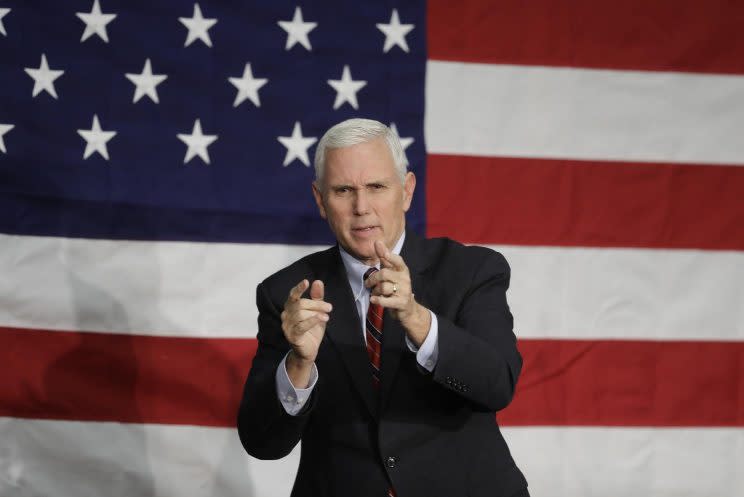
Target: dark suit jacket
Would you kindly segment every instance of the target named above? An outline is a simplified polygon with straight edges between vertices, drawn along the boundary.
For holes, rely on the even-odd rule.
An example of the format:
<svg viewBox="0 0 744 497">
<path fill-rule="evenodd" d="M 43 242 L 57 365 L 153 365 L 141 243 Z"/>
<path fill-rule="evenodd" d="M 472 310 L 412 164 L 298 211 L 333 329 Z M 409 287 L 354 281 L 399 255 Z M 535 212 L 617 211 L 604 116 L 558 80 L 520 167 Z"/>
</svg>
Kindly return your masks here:
<svg viewBox="0 0 744 497">
<path fill-rule="evenodd" d="M 448 239 L 424 240 L 408 231 L 401 254 L 409 268 L 416 300 L 437 314 L 439 357 L 432 374 L 420 367 L 404 342 L 405 333 L 400 323 L 385 313 L 380 390 L 374 390 L 360 321 L 337 246 L 308 256 L 264 280 L 256 289 L 259 314 L 258 349 L 248 377 L 238 415 L 238 433 L 247 452 L 259 459 L 283 458 L 302 440 L 300 464 L 291 496 L 384 497 L 390 481 L 400 497 L 510 496 L 526 489 L 526 480 L 514 463 L 494 418 L 511 400 L 522 363 L 512 328 L 513 321 L 505 298 L 511 272 L 503 255 L 482 247 L 467 247 Z M 316 361 L 319 379 L 308 403 L 298 417 L 288 416 L 277 398 L 275 376 L 277 367 L 290 348 L 282 333 L 280 315 L 290 289 L 304 278 L 325 282 L 325 300 L 334 305 Z"/>
</svg>

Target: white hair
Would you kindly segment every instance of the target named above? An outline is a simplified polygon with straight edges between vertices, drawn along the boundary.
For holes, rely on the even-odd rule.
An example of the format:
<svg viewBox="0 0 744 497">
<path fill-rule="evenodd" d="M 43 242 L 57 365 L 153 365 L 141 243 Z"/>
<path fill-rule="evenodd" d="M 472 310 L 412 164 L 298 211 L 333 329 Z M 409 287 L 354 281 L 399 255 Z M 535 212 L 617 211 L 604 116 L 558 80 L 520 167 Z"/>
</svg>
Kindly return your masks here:
<svg viewBox="0 0 744 497">
<path fill-rule="evenodd" d="M 359 118 L 352 118 L 339 123 L 328 129 L 321 139 L 316 149 L 314 160 L 315 175 L 317 187 L 321 189 L 327 149 L 343 148 L 371 141 L 380 138 L 384 138 L 391 153 L 396 171 L 402 183 L 404 183 L 408 165 L 408 161 L 397 134 L 392 129 L 380 122 L 375 120 Z"/>
</svg>

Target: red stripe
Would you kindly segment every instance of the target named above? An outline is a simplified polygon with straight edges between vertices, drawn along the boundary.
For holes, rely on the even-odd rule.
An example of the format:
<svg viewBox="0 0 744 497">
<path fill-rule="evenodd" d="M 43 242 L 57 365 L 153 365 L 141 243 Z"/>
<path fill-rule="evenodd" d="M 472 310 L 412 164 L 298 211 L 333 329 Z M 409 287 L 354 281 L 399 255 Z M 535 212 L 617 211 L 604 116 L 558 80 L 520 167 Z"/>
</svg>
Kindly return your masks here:
<svg viewBox="0 0 744 497">
<path fill-rule="evenodd" d="M 202 425 L 207 426 L 233 426 L 244 381 L 251 364 L 257 343 L 254 339 L 207 339 L 139 336 L 70 332 L 57 332 L 0 328 L 0 415 L 16 417 Z"/>
<path fill-rule="evenodd" d="M 429 2 L 427 32 L 429 57 L 433 59 L 471 62 L 648 70 L 730 73 L 744 74 L 744 37 L 741 30 L 744 25 L 744 3 L 730 0 L 640 0 L 612 1 L 568 0 L 557 2 L 550 0 L 504 0 L 497 2 L 486 0 L 467 0 L 451 2 L 441 0 Z"/>
<path fill-rule="evenodd" d="M 519 382 L 514 402 L 497 417 L 506 425 L 671 426 L 744 426 L 744 342 L 682 342 L 551 340 L 525 340 L 520 342 L 520 349 L 525 359 L 524 372 Z"/>
<path fill-rule="evenodd" d="M 586 161 L 429 155 L 427 169 L 427 236 L 450 236 L 466 243 L 571 246 L 727 249 L 744 250 L 744 167 L 729 166 L 591 162 Z"/>
<path fill-rule="evenodd" d="M 234 427 L 237 406 L 256 345 L 255 339 L 207 339 L 138 336 L 0 328 L 0 416 L 55 419 L 183 424 Z M 647 426 L 744 426 L 744 342 L 681 342 L 522 340 L 519 345 L 526 362 L 515 400 L 499 417 L 504 425 L 624 425 Z"/>
</svg>

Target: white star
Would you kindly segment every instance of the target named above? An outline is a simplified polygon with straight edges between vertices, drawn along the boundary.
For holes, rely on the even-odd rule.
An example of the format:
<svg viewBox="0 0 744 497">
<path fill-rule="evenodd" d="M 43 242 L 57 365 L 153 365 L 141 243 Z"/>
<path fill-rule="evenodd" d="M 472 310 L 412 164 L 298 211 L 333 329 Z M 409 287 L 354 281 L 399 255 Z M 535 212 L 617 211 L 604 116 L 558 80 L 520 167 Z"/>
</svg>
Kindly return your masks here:
<svg viewBox="0 0 744 497">
<path fill-rule="evenodd" d="M 414 29 L 415 25 L 411 24 L 401 24 L 397 10 L 393 8 L 390 21 L 388 24 L 379 23 L 375 26 L 386 35 L 383 50 L 386 54 L 395 44 L 408 53 L 409 49 L 405 37 L 410 31 Z"/>
<path fill-rule="evenodd" d="M 86 159 L 90 157 L 96 151 L 108 161 L 109 157 L 106 143 L 114 137 L 118 133 L 114 131 L 102 131 L 97 115 L 93 116 L 92 128 L 89 130 L 78 129 L 77 132 L 86 142 L 86 146 L 83 158 Z"/>
<path fill-rule="evenodd" d="M 151 100 L 157 104 L 159 101 L 156 87 L 165 80 L 167 79 L 167 75 L 163 74 L 153 74 L 152 71 L 150 58 L 147 58 L 141 74 L 131 73 L 125 74 L 126 78 L 130 80 L 136 87 L 133 99 L 133 103 L 135 103 L 146 95 L 151 98 Z"/>
<path fill-rule="evenodd" d="M 107 34 L 106 26 L 116 18 L 118 14 L 103 14 L 99 4 L 99 0 L 94 0 L 91 12 L 87 13 L 81 12 L 75 13 L 86 25 L 84 32 L 81 38 L 81 43 L 86 40 L 94 34 L 96 34 L 107 43 L 109 42 Z"/>
<path fill-rule="evenodd" d="M 308 36 L 309 32 L 316 28 L 319 23 L 313 22 L 304 22 L 304 20 L 300 6 L 296 7 L 292 21 L 278 21 L 278 25 L 287 32 L 287 38 L 285 46 L 285 50 L 289 50 L 298 42 L 310 52 L 312 49 Z"/>
<path fill-rule="evenodd" d="M 358 105 L 356 93 L 365 86 L 368 82 L 360 80 L 353 80 L 351 76 L 349 66 L 344 64 L 341 80 L 327 80 L 328 84 L 337 92 L 336 98 L 333 107 L 334 110 L 339 108 L 344 102 L 348 102 L 354 109 L 358 109 Z"/>
<path fill-rule="evenodd" d="M 281 136 L 277 138 L 280 143 L 285 146 L 287 150 L 283 164 L 286 168 L 294 159 L 298 159 L 307 167 L 311 166 L 310 165 L 308 154 L 308 148 L 314 144 L 318 139 L 315 137 L 303 137 L 300 122 L 295 122 L 292 134 L 290 137 L 283 137 Z"/>
<path fill-rule="evenodd" d="M 0 8 L 0 33 L 5 36 L 7 36 L 4 25 L 2 21 L 2 19 L 12 10 L 9 8 Z"/>
<path fill-rule="evenodd" d="M 15 126 L 11 124 L 0 124 L 0 152 L 5 153 L 7 153 L 3 137 L 6 133 L 13 129 Z"/>
<path fill-rule="evenodd" d="M 54 85 L 54 81 L 66 72 L 62 70 L 50 70 L 45 54 L 42 54 L 40 66 L 38 69 L 26 68 L 24 70 L 30 77 L 34 79 L 34 87 L 32 93 L 32 97 L 36 97 L 42 90 L 46 91 L 56 99 L 58 98 Z"/>
<path fill-rule="evenodd" d="M 198 38 L 209 47 L 212 47 L 211 39 L 207 31 L 219 21 L 215 18 L 204 18 L 198 3 L 195 3 L 193 17 L 191 18 L 180 17 L 179 21 L 187 27 L 188 33 L 184 46 L 188 46 Z"/>
<path fill-rule="evenodd" d="M 210 164 L 210 161 L 207 147 L 218 139 L 218 135 L 204 135 L 202 131 L 200 120 L 196 118 L 193 129 L 191 134 L 179 134 L 176 136 L 188 146 L 184 161 L 184 164 L 189 162 L 194 156 L 198 155 L 206 164 Z"/>
<path fill-rule="evenodd" d="M 260 102 L 258 92 L 258 90 L 268 82 L 268 79 L 262 78 L 254 78 L 252 72 L 250 63 L 246 63 L 242 78 L 232 77 L 228 78 L 228 81 L 238 89 L 238 91 L 233 106 L 236 107 L 247 99 L 250 99 L 256 107 L 260 107 Z"/>
<path fill-rule="evenodd" d="M 402 148 L 404 152 L 415 140 L 411 137 L 401 138 L 399 134 L 395 123 L 391 123 L 390 127 L 393 132 L 397 135 L 401 144 Z"/>
</svg>

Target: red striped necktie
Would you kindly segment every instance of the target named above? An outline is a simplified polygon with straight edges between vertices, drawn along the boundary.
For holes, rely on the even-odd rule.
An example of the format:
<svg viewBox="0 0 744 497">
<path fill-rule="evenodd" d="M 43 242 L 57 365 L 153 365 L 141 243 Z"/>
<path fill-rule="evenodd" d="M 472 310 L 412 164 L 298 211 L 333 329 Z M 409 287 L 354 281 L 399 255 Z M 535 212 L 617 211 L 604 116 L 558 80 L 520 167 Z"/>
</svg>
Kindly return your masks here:
<svg viewBox="0 0 744 497">
<path fill-rule="evenodd" d="M 373 384 L 378 390 L 380 385 L 380 363 L 383 325 L 383 307 L 378 304 L 374 304 L 370 302 L 369 305 L 365 325 L 365 333 L 367 350 L 371 366 Z M 363 278 L 365 280 L 379 269 L 373 267 L 366 271 Z M 391 486 L 387 493 L 387 497 L 396 497 L 394 490 Z"/>
<path fill-rule="evenodd" d="M 371 366 L 373 385 L 378 389 L 380 384 L 380 361 L 383 325 L 383 309 L 381 305 L 370 302 L 366 318 L 365 327 L 366 346 Z M 364 280 L 377 271 L 377 268 L 372 267 L 365 272 L 364 276 Z"/>
</svg>

